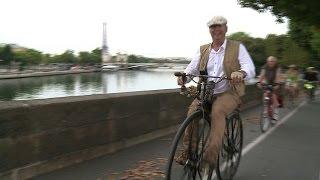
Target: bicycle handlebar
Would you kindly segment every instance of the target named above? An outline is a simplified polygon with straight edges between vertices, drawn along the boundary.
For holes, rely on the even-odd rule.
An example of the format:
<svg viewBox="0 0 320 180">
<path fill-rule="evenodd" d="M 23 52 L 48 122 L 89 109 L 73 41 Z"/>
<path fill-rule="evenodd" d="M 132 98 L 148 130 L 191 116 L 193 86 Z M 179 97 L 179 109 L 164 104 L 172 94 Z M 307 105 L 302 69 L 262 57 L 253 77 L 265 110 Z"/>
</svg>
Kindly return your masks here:
<svg viewBox="0 0 320 180">
<path fill-rule="evenodd" d="M 175 72 L 174 75 L 178 77 L 188 77 L 192 78 L 196 77 L 205 78 L 214 78 L 224 80 L 224 79 L 228 80 L 232 80 L 232 79 L 225 76 L 220 76 L 222 77 L 218 76 L 214 76 L 204 75 L 200 75 L 188 74 L 180 72 Z"/>
<path fill-rule="evenodd" d="M 258 84 L 256 85 L 261 84 L 262 88 L 264 91 L 268 90 L 273 91 L 274 87 L 279 86 L 277 85 L 281 85 L 281 83 L 276 83 L 270 84 L 259 82 L 255 83 Z"/>
<path fill-rule="evenodd" d="M 214 84 L 216 84 L 222 81 L 223 80 L 230 80 L 232 79 L 225 76 L 220 77 L 218 76 L 201 75 L 185 74 L 187 73 L 180 72 L 176 72 L 173 74 L 177 77 L 182 77 L 182 83 L 180 92 L 181 94 L 185 94 L 188 90 L 185 85 L 186 81 L 187 81 L 187 77 L 188 77 L 195 82 L 198 83 L 198 87 L 199 87 L 199 83 L 202 81 L 199 81 L 197 82 L 193 80 L 194 77 L 205 78 L 205 79 L 208 78 L 214 78 L 219 79 L 215 82 L 213 81 Z M 199 91 L 199 88 L 198 89 Z"/>
<path fill-rule="evenodd" d="M 181 76 L 186 76 L 186 73 L 178 72 L 174 72 L 174 75 L 178 77 Z"/>
<path fill-rule="evenodd" d="M 257 84 L 261 84 L 262 86 L 266 86 L 270 85 L 275 86 L 283 84 L 284 83 L 275 83 L 271 84 L 260 82 L 255 83 Z"/>
</svg>

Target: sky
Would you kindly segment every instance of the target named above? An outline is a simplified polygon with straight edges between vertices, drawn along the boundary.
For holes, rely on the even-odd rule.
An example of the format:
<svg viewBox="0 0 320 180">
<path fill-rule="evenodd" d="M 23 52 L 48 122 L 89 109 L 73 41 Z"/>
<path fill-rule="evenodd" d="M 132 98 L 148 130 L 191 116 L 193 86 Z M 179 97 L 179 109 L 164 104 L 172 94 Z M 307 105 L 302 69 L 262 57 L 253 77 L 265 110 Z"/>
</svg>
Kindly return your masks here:
<svg viewBox="0 0 320 180">
<path fill-rule="evenodd" d="M 267 34 L 283 34 L 287 32 L 287 22 L 282 24 L 276 23 L 276 18 L 269 13 L 259 13 L 251 9 L 241 7 L 236 0 L 27 0 L 1 0 L 0 21 L 0 43 L 15 43 L 25 47 L 36 49 L 45 53 L 58 54 L 63 52 L 68 49 L 76 51 L 90 51 L 102 45 L 102 32 L 103 22 L 107 22 L 107 40 L 111 55 L 118 52 L 130 54 L 136 54 L 151 57 L 191 57 L 198 49 L 200 45 L 210 42 L 211 38 L 208 31 L 206 24 L 213 16 L 221 15 L 227 18 L 228 22 L 228 34 L 240 31 L 246 32 L 253 37 L 260 37 L 264 38 Z"/>
</svg>

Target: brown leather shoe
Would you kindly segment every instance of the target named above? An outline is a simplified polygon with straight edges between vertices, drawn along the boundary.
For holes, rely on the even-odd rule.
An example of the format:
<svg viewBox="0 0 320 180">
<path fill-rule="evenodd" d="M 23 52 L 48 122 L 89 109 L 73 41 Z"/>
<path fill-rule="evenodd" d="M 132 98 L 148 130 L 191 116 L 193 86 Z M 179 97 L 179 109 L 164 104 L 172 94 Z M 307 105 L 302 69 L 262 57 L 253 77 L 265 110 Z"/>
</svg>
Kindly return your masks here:
<svg viewBox="0 0 320 180">
<path fill-rule="evenodd" d="M 183 150 L 181 152 L 177 154 L 174 158 L 177 163 L 181 165 L 185 165 L 188 159 L 187 152 Z"/>
</svg>

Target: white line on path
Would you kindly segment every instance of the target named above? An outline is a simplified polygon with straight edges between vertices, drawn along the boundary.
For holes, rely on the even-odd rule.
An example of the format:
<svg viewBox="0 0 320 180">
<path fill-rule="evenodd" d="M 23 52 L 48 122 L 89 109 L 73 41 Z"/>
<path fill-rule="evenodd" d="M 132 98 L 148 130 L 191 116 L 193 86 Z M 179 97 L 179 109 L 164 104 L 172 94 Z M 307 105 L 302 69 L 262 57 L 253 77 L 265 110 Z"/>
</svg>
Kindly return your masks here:
<svg viewBox="0 0 320 180">
<path fill-rule="evenodd" d="M 242 156 L 244 156 L 246 154 L 253 148 L 258 144 L 264 140 L 267 137 L 274 131 L 282 124 L 286 122 L 292 116 L 298 111 L 298 109 L 302 107 L 307 102 L 303 101 L 304 102 L 300 103 L 298 107 L 297 107 L 292 111 L 280 120 L 276 125 L 260 136 L 247 145 L 242 151 Z"/>
</svg>

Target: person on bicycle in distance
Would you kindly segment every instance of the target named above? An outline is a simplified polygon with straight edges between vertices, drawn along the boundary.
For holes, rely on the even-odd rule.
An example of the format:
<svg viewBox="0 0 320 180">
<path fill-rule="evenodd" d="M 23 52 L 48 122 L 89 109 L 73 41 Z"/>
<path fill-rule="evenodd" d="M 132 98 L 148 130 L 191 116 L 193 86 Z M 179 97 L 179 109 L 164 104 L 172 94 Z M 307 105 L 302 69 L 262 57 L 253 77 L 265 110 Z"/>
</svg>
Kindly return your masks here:
<svg viewBox="0 0 320 180">
<path fill-rule="evenodd" d="M 319 81 L 318 77 L 318 73 L 315 69 L 314 67 L 309 67 L 305 70 L 307 71 L 304 73 L 303 79 L 309 81 L 314 82 Z"/>
<path fill-rule="evenodd" d="M 319 83 L 318 73 L 315 69 L 314 67 L 308 67 L 305 72 L 303 78 L 303 80 L 311 82 L 315 87 L 315 89 L 317 88 L 317 84 Z"/>
<path fill-rule="evenodd" d="M 274 89 L 272 96 L 273 108 L 279 107 L 278 97 L 277 97 L 279 92 L 281 79 L 281 71 L 279 65 L 278 65 L 276 57 L 272 56 L 268 56 L 266 64 L 262 67 L 260 74 L 258 83 L 258 87 L 262 89 L 262 83 L 267 84 L 273 84 L 271 85 L 279 84 L 275 86 Z M 265 93 L 264 96 L 266 95 Z"/>
<path fill-rule="evenodd" d="M 244 45 L 239 42 L 227 39 L 226 38 L 226 33 L 228 29 L 226 18 L 219 16 L 215 16 L 207 23 L 212 40 L 212 43 L 201 45 L 196 54 L 184 72 L 187 74 L 198 75 L 200 71 L 204 71 L 210 76 L 226 76 L 232 79 L 229 81 L 225 80 L 215 85 L 214 94 L 217 98 L 213 103 L 211 109 L 211 131 L 207 147 L 204 153 L 203 158 L 204 163 L 215 168 L 226 125 L 226 116 L 234 111 L 240 103 L 240 98 L 245 92 L 245 86 L 244 81 L 255 77 L 255 67 L 251 58 Z M 185 149 L 180 156 L 175 159 L 180 164 L 184 164 L 188 157 L 187 156 L 186 148 L 188 147 L 188 141 L 191 133 L 191 127 L 189 126 L 184 135 L 183 142 Z M 189 107 L 188 116 L 192 114 L 197 109 L 199 101 L 196 98 Z M 184 83 L 181 77 L 178 80 L 178 85 L 182 85 Z M 218 79 L 208 78 L 207 81 L 214 81 Z M 186 83 L 191 81 L 188 78 Z"/>
<path fill-rule="evenodd" d="M 286 92 L 291 93 L 292 93 L 293 97 L 294 97 L 298 96 L 299 92 L 298 84 L 299 82 L 299 73 L 296 65 L 290 65 L 286 73 L 286 87 L 285 85 Z"/>
</svg>

